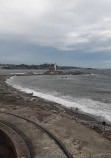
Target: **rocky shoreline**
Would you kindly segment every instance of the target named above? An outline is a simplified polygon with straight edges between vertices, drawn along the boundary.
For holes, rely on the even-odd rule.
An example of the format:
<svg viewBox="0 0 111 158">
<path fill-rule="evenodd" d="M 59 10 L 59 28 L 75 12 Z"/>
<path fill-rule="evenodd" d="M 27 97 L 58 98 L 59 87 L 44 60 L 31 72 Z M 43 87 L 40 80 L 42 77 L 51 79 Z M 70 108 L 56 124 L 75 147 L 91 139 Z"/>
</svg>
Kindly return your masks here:
<svg viewBox="0 0 111 158">
<path fill-rule="evenodd" d="M 81 71 L 76 71 L 78 70 L 74 71 L 65 71 L 61 70 L 63 71 L 47 71 L 42 74 L 45 75 L 91 75 L 91 73 L 90 73 L 86 72 L 88 73 Z"/>
<path fill-rule="evenodd" d="M 32 96 L 32 94 L 26 94 L 25 92 L 21 92 L 11 87 L 5 83 L 6 79 L 10 77 L 11 76 L 2 76 L 4 75 L 0 76 L 0 112 L 10 112 L 16 114 L 18 114 L 25 117 L 38 122 L 40 123 L 51 130 L 55 133 L 56 133 L 60 138 L 61 132 L 60 130 L 57 134 L 56 128 L 61 129 L 62 129 L 62 125 L 61 125 L 60 121 L 57 125 L 57 127 L 54 126 L 54 122 L 55 124 L 57 123 L 59 119 L 64 122 L 63 120 L 67 120 L 65 121 L 69 123 L 68 124 L 66 123 L 67 126 L 65 127 L 63 129 L 65 128 L 66 132 L 68 130 L 68 126 L 74 122 L 76 127 L 80 127 L 84 129 L 93 133 L 93 131 L 100 135 L 99 137 L 102 137 L 102 139 L 106 139 L 106 141 L 111 141 L 111 127 L 110 125 L 106 125 L 105 130 L 104 132 L 104 126 L 101 124 L 103 123 L 96 120 L 96 119 L 89 115 L 80 113 L 78 109 L 69 109 L 62 106 L 56 103 L 47 101 L 47 100 L 42 99 L 35 96 Z M 72 146 L 66 143 L 66 145 L 73 154 L 74 156 L 74 152 Z M 71 133 L 66 136 L 69 137 L 69 144 L 71 143 L 70 136 Z M 64 135 L 62 139 L 66 140 L 65 136 L 65 132 Z M 81 133 L 82 132 L 78 130 L 78 132 L 80 132 Z M 72 127 L 71 132 L 72 130 L 72 129 L 75 130 Z M 79 154 L 81 153 L 76 152 Z M 82 148 L 81 151 L 82 153 Z M 110 155 L 111 157 L 111 152 Z"/>
</svg>

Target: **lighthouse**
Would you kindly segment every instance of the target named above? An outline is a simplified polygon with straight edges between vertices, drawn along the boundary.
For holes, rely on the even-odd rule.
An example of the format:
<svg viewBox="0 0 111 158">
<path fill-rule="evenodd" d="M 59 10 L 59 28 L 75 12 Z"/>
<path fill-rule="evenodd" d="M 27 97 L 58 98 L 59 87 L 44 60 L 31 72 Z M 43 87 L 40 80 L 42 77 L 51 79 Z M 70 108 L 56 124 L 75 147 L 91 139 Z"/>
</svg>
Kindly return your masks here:
<svg viewBox="0 0 111 158">
<path fill-rule="evenodd" d="M 56 62 L 54 65 L 54 71 L 56 71 Z"/>
</svg>

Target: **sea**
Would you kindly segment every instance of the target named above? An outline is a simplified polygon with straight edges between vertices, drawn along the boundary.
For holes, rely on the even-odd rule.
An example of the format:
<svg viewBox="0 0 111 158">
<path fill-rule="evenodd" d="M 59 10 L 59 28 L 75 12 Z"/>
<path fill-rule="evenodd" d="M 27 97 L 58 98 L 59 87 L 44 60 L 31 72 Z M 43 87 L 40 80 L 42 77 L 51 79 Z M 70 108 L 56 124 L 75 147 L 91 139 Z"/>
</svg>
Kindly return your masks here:
<svg viewBox="0 0 111 158">
<path fill-rule="evenodd" d="M 77 70 L 74 69 L 69 71 L 78 71 L 87 72 L 91 74 L 75 75 L 41 75 L 46 71 L 44 70 L 4 70 L 0 71 L 0 74 L 5 74 L 14 75 L 5 81 L 10 85 L 19 90 L 24 91 L 27 93 L 33 93 L 34 96 L 37 96 L 44 99 L 58 103 L 68 108 L 78 108 L 79 111 L 85 113 L 93 115 L 95 118 L 101 121 L 106 121 L 111 123 L 111 70 L 109 69 L 81 69 Z M 25 77 L 23 74 L 28 74 L 26 73 L 32 74 L 34 75 L 26 75 Z M 16 75 L 18 74 L 19 76 Z"/>
</svg>

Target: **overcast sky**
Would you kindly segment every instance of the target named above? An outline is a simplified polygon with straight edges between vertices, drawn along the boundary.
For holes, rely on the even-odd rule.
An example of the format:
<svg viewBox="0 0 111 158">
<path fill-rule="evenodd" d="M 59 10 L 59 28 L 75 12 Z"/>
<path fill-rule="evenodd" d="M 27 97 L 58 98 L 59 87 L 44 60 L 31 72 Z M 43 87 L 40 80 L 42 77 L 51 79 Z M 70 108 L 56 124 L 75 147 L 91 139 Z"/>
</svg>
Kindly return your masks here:
<svg viewBox="0 0 111 158">
<path fill-rule="evenodd" d="M 12 63 L 19 64 L 23 63 L 28 64 L 39 64 L 48 62 L 49 63 L 55 62 L 59 65 L 68 65 L 88 67 L 111 68 L 111 0 L 0 0 L 0 63 Z"/>
</svg>

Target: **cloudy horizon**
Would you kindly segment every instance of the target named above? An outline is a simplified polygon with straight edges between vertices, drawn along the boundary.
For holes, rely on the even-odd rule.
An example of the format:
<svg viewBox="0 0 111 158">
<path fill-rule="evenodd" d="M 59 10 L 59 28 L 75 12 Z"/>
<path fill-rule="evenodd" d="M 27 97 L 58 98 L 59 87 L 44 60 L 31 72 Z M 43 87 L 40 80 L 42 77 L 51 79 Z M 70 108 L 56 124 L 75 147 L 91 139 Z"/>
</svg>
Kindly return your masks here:
<svg viewBox="0 0 111 158">
<path fill-rule="evenodd" d="M 0 0 L 0 63 L 9 63 L 19 64 L 23 63 L 26 64 L 33 64 L 50 63 L 55 62 L 59 65 L 69 65 L 82 67 L 107 68 L 111 68 L 111 1 L 109 0 L 71 0 L 9 0 Z"/>
</svg>

